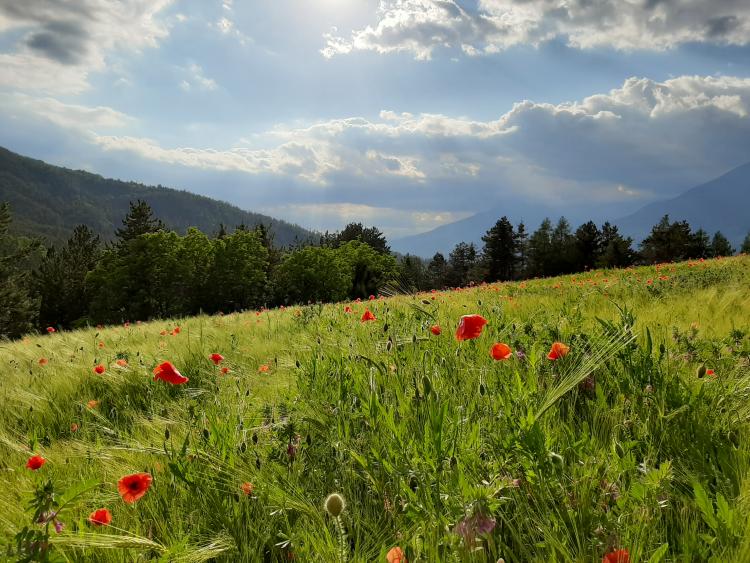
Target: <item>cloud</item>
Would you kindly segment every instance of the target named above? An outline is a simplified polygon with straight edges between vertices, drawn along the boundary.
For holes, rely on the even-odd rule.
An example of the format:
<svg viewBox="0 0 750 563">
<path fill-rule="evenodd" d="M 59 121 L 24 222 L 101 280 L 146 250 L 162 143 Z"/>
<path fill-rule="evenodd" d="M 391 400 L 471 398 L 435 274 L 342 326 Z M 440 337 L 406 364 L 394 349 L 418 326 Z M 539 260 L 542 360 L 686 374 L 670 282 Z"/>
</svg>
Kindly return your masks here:
<svg viewBox="0 0 750 563">
<path fill-rule="evenodd" d="M 180 87 L 185 91 L 189 91 L 196 89 L 206 91 L 212 91 L 218 88 L 216 81 L 205 76 L 203 69 L 199 64 L 192 63 L 185 67 L 178 67 L 178 71 L 185 76 L 180 83 Z"/>
<path fill-rule="evenodd" d="M 750 142 L 750 78 L 723 76 L 683 76 L 662 82 L 636 77 L 628 79 L 617 89 L 558 105 L 521 100 L 495 119 L 483 120 L 429 113 L 417 114 L 384 110 L 374 118 L 348 117 L 294 126 L 279 125 L 264 131 L 248 133 L 236 146 L 224 148 L 173 146 L 137 134 L 131 119 L 113 109 L 62 105 L 48 98 L 18 97 L 2 105 L 75 129 L 73 135 L 88 144 L 80 151 L 122 164 L 124 177 L 153 180 L 194 189 L 250 207 L 310 206 L 324 202 L 355 213 L 364 210 L 346 205 L 400 210 L 403 214 L 391 224 L 393 229 L 410 229 L 419 224 L 435 223 L 445 210 L 461 214 L 494 208 L 522 209 L 526 218 L 543 208 L 571 216 L 606 213 L 606 208 L 620 215 L 650 200 L 672 196 L 747 161 Z M 286 217 L 297 220 L 302 208 L 288 207 Z M 418 223 L 416 212 L 429 214 L 423 223 Z M 148 170 L 148 176 L 139 175 L 137 170 Z M 330 217 L 333 208 L 322 208 Z"/>
<path fill-rule="evenodd" d="M 622 50 L 662 50 L 692 42 L 743 45 L 750 43 L 750 4 L 745 0 L 648 0 L 643 2 L 616 0 L 571 0 L 567 1 L 533 0 L 478 0 L 476 9 L 463 8 L 456 0 L 381 0 L 376 23 L 351 32 L 349 37 L 336 35 L 336 31 L 324 35 L 326 45 L 320 52 L 327 58 L 356 51 L 373 51 L 381 54 L 407 52 L 421 60 L 430 59 L 437 48 L 459 49 L 468 57 L 494 53 L 519 44 L 537 45 L 561 37 L 572 47 L 583 49 L 599 47 L 610 47 Z"/>
<path fill-rule="evenodd" d="M 74 104 L 67 104 L 50 97 L 35 97 L 20 93 L 0 93 L 0 102 L 9 114 L 16 115 L 31 116 L 45 120 L 65 129 L 85 132 L 88 131 L 93 137 L 93 129 L 98 131 L 121 128 L 133 123 L 134 119 L 127 115 L 111 108 L 102 106 L 92 107 Z"/>
<path fill-rule="evenodd" d="M 0 84 L 26 90 L 39 90 L 60 93 L 79 93 L 88 87 L 88 73 L 104 70 L 110 52 L 117 50 L 136 52 L 155 47 L 168 33 L 168 27 L 156 17 L 170 4 L 172 0 L 125 0 L 114 2 L 99 0 L 82 0 L 74 2 L 63 0 L 25 0 L 21 2 L 0 2 L 0 33 L 15 31 L 19 38 L 12 52 L 1 53 Z"/>
<path fill-rule="evenodd" d="M 264 207 L 260 211 L 275 216 L 282 216 L 293 222 L 306 225 L 310 228 L 321 231 L 339 229 L 351 222 L 360 222 L 377 225 L 388 237 L 396 238 L 427 231 L 446 224 L 468 217 L 472 213 L 445 211 L 421 212 L 380 206 L 346 203 L 312 203 L 308 204 L 286 204 Z"/>
</svg>

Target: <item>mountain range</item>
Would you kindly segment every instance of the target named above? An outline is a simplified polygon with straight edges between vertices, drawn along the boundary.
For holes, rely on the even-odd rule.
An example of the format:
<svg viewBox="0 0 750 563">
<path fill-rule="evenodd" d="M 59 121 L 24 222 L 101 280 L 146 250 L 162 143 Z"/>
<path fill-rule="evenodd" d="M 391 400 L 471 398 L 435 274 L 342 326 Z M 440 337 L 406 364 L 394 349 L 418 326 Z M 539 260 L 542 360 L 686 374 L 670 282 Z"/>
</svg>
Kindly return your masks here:
<svg viewBox="0 0 750 563">
<path fill-rule="evenodd" d="M 666 213 L 673 220 L 687 220 L 693 229 L 702 228 L 710 234 L 720 230 L 737 249 L 750 230 L 750 161 L 710 181 L 687 190 L 675 198 L 653 202 L 627 216 L 618 218 L 589 218 L 598 223 L 608 220 L 619 227 L 621 233 L 639 242 L 648 235 L 651 229 Z M 532 208 L 494 208 L 453 223 L 447 224 L 427 232 L 390 241 L 391 248 L 397 252 L 430 258 L 436 251 L 447 255 L 458 241 L 473 242 L 481 247 L 481 238 L 501 216 L 506 215 L 516 224 L 521 216 L 526 224 L 527 232 L 535 230 L 545 216 L 555 221 L 561 214 L 559 210 L 536 206 Z M 590 219 L 574 217 L 571 213 L 566 213 L 574 228 L 578 222 Z"/>
<path fill-rule="evenodd" d="M 96 174 L 51 165 L 41 161 L 22 156 L 0 147 L 0 202 L 10 202 L 13 219 L 12 230 L 18 234 L 43 237 L 50 243 L 58 243 L 67 239 L 76 225 L 85 224 L 106 240 L 112 239 L 129 207 L 129 203 L 138 199 L 146 201 L 162 221 L 171 229 L 182 232 L 193 225 L 208 234 L 216 233 L 222 223 L 229 231 L 241 224 L 251 227 L 261 224 L 266 225 L 273 234 L 275 243 L 283 247 L 314 238 L 314 233 L 299 226 L 264 215 L 243 210 L 231 204 L 184 191 L 104 178 Z"/>
</svg>

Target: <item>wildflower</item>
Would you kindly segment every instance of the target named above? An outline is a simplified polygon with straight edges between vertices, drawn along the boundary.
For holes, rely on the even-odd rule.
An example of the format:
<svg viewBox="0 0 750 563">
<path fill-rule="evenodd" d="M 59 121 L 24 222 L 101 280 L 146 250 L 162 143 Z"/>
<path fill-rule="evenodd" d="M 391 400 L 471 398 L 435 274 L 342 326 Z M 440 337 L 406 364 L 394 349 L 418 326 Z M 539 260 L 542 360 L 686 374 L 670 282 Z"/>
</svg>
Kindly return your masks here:
<svg viewBox="0 0 750 563">
<path fill-rule="evenodd" d="M 28 459 L 26 464 L 26 468 L 31 469 L 33 472 L 39 469 L 48 461 L 39 455 L 34 455 Z"/>
<path fill-rule="evenodd" d="M 95 408 L 99 405 L 99 401 L 97 400 L 90 400 L 87 402 L 87 406 L 89 409 L 93 409 Z"/>
<path fill-rule="evenodd" d="M 253 492 L 254 490 L 254 486 L 252 483 L 248 482 L 244 482 L 241 486 L 242 491 L 246 496 L 250 496 Z"/>
<path fill-rule="evenodd" d="M 346 505 L 344 500 L 342 496 L 337 493 L 332 493 L 325 499 L 324 506 L 326 511 L 334 518 L 338 518 L 344 510 Z"/>
<path fill-rule="evenodd" d="M 455 335 L 458 341 L 473 339 L 480 336 L 483 328 L 488 322 L 485 318 L 477 314 L 470 315 L 465 315 L 461 317 L 460 322 Z"/>
<path fill-rule="evenodd" d="M 101 341 L 98 343 L 98 347 L 101 349 L 105 347 L 105 343 L 102 341 Z"/>
<path fill-rule="evenodd" d="M 219 365 L 224 359 L 223 355 L 216 353 L 214 353 L 209 356 L 209 358 L 215 365 Z"/>
<path fill-rule="evenodd" d="M 225 375 L 229 372 L 229 368 L 227 367 L 222 367 L 220 371 L 221 373 Z"/>
<path fill-rule="evenodd" d="M 46 366 L 48 363 L 48 359 L 43 357 L 38 360 L 38 364 L 41 366 Z"/>
<path fill-rule="evenodd" d="M 88 521 L 93 525 L 97 526 L 110 525 L 112 518 L 111 514 L 109 510 L 105 508 L 101 508 L 93 512 L 89 516 Z"/>
<path fill-rule="evenodd" d="M 430 328 L 430 332 L 434 335 L 438 336 L 439 335 L 442 333 L 441 327 L 440 326 L 436 324 L 437 325 L 432 325 Z"/>
<path fill-rule="evenodd" d="M 177 326 L 173 329 L 172 333 L 175 334 L 179 334 L 181 332 L 181 328 L 178 326 Z"/>
<path fill-rule="evenodd" d="M 258 369 L 258 371 L 264 373 L 269 371 L 270 369 L 270 367 L 266 364 L 262 364 Z"/>
<path fill-rule="evenodd" d="M 56 331 L 56 329 L 54 327 L 50 326 L 45 330 L 50 334 L 55 333 Z"/>
<path fill-rule="evenodd" d="M 106 369 L 106 367 L 102 364 L 97 364 L 93 369 L 93 370 L 96 374 L 101 375 L 105 373 Z"/>
<path fill-rule="evenodd" d="M 503 343 L 495 343 L 492 347 L 490 352 L 493 359 L 500 361 L 509 359 L 512 355 L 512 350 L 507 344 Z"/>
<path fill-rule="evenodd" d="M 57 534 L 58 532 L 58 534 L 62 532 L 64 528 L 64 524 L 61 522 L 57 520 L 54 520 L 54 527 Z"/>
<path fill-rule="evenodd" d="M 155 381 L 160 379 L 168 383 L 176 385 L 183 384 L 189 381 L 189 379 L 181 374 L 170 361 L 165 361 L 157 366 L 153 371 Z"/>
<path fill-rule="evenodd" d="M 604 555 L 601 563 L 630 563 L 629 553 L 627 549 L 619 549 Z"/>
<path fill-rule="evenodd" d="M 568 354 L 569 350 L 568 346 L 560 342 L 554 342 L 551 347 L 550 351 L 547 356 L 548 359 L 553 361 L 561 358 Z"/>
<path fill-rule="evenodd" d="M 74 422 L 75 423 L 71 423 L 70 429 L 73 434 L 79 430 L 79 426 L 78 424 Z"/>
<path fill-rule="evenodd" d="M 713 369 L 707 369 L 706 371 L 706 375 L 715 377 L 715 373 Z"/>
<path fill-rule="evenodd" d="M 476 536 L 489 533 L 495 528 L 496 520 L 480 513 L 477 513 L 469 517 L 465 518 L 455 526 L 454 531 L 458 535 L 462 536 L 467 544 L 471 544 Z"/>
<path fill-rule="evenodd" d="M 361 318 L 361 322 L 364 322 L 377 320 L 375 315 L 368 309 L 366 309 Z"/>
<path fill-rule="evenodd" d="M 351 314 L 353 311 L 351 307 L 347 305 L 348 306 L 345 306 L 344 312 L 347 314 Z"/>
<path fill-rule="evenodd" d="M 121 358 L 116 360 L 116 363 L 119 367 L 124 368 L 128 366 L 128 364 L 127 360 Z"/>
<path fill-rule="evenodd" d="M 148 473 L 137 473 L 122 477 L 118 482 L 118 491 L 124 501 L 128 503 L 133 503 L 143 497 L 149 489 L 152 483 L 152 476 Z"/>
<path fill-rule="evenodd" d="M 408 563 L 404 553 L 400 547 L 397 546 L 392 548 L 388 551 L 386 555 L 386 559 L 387 563 Z"/>
</svg>

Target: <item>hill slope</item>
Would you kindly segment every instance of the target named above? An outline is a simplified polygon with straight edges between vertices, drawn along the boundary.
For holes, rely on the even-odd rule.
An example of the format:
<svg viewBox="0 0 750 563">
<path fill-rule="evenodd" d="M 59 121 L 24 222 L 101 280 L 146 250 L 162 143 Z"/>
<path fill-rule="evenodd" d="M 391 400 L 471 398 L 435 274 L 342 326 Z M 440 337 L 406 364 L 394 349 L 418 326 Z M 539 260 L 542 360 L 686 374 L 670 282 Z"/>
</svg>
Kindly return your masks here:
<svg viewBox="0 0 750 563">
<path fill-rule="evenodd" d="M 260 214 L 245 211 L 228 203 L 180 190 L 109 179 L 87 172 L 59 167 L 19 155 L 0 147 L 0 201 L 8 201 L 12 206 L 14 231 L 20 234 L 42 236 L 53 242 L 65 240 L 77 224 L 86 224 L 107 240 L 112 238 L 131 201 L 142 199 L 149 203 L 157 216 L 171 228 L 181 232 L 192 225 L 209 234 L 214 233 L 222 222 L 230 229 L 240 224 L 254 226 L 262 223 L 270 227 L 278 245 L 288 245 L 311 236 L 311 232 L 301 227 Z"/>
<path fill-rule="evenodd" d="M 672 220 L 687 220 L 693 229 L 702 228 L 712 234 L 719 229 L 736 248 L 740 246 L 745 236 L 750 230 L 750 177 L 750 163 L 737 167 L 715 179 L 686 191 L 676 198 L 651 203 L 632 214 L 614 222 L 619 226 L 621 231 L 639 241 L 648 235 L 652 226 L 658 222 L 664 214 L 668 214 Z"/>
</svg>

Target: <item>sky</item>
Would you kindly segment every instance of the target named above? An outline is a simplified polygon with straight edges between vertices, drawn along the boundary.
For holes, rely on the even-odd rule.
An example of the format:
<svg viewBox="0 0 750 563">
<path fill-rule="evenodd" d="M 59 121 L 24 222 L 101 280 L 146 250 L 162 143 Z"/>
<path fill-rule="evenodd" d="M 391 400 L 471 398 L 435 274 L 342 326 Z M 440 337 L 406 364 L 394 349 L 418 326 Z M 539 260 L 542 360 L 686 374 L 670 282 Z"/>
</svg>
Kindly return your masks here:
<svg viewBox="0 0 750 563">
<path fill-rule="evenodd" d="M 391 239 L 423 232 L 491 208 L 522 221 L 523 210 L 538 205 L 571 217 L 615 218 L 709 180 L 750 160 L 750 5 L 747 0 L 361 0 L 0 0 L 0 146 L 56 164 L 116 178 L 190 190 L 319 230 L 336 230 L 352 220 L 379 226 Z"/>
</svg>

